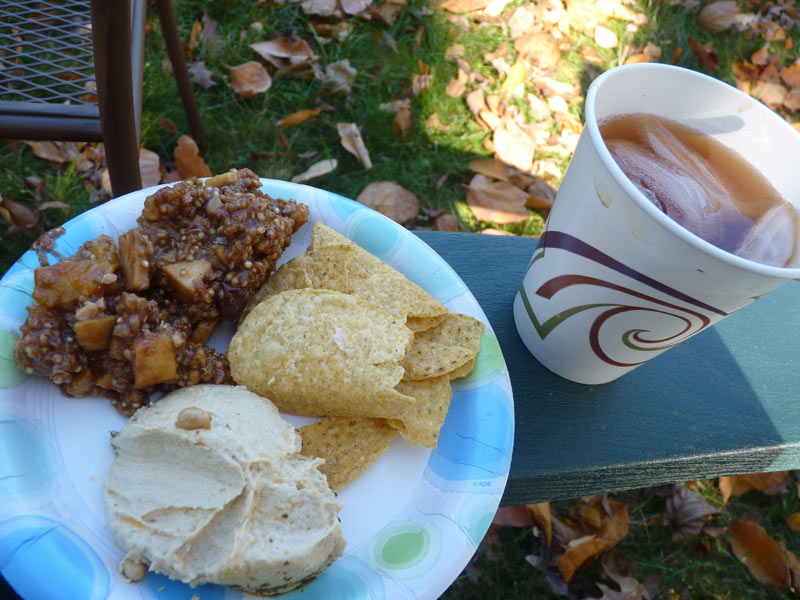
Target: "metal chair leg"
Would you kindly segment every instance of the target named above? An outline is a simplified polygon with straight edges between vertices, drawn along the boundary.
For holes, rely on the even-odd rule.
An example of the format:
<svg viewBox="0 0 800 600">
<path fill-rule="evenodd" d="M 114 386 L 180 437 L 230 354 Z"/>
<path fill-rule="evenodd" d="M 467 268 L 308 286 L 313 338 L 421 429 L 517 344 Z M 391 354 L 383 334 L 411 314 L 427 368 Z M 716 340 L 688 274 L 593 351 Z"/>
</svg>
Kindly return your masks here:
<svg viewBox="0 0 800 600">
<path fill-rule="evenodd" d="M 95 71 L 100 113 L 106 157 L 114 196 L 119 196 L 142 188 L 139 166 L 139 152 L 134 111 L 131 68 L 131 25 L 130 0 L 123 2 L 109 2 L 105 0 L 91 0 L 92 30 Z"/>
<path fill-rule="evenodd" d="M 193 92 L 177 28 L 171 0 L 156 0 L 162 31 L 165 39 L 168 53 L 179 92 L 193 138 L 197 143 L 201 151 L 206 151 L 206 138 Z"/>
</svg>

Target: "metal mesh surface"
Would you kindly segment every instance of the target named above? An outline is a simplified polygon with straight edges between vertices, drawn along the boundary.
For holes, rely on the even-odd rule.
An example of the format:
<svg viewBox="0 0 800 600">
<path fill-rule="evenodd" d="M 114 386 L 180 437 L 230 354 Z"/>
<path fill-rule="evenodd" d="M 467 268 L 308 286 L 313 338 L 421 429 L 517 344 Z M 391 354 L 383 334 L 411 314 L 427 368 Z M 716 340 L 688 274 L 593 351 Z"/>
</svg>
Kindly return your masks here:
<svg viewBox="0 0 800 600">
<path fill-rule="evenodd" d="M 56 1 L 32 0 L 0 0 L 0 100 L 37 102 L 81 104 L 96 103 L 89 1 L 71 0 Z"/>
</svg>

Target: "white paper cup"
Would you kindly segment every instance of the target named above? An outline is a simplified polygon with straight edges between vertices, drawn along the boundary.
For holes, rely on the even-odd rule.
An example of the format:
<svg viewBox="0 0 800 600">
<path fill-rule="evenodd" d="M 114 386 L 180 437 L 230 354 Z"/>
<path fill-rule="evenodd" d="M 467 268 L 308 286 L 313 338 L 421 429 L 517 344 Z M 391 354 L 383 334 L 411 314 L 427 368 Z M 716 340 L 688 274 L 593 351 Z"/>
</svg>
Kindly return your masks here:
<svg viewBox="0 0 800 600">
<path fill-rule="evenodd" d="M 800 278 L 800 270 L 772 267 L 746 260 L 720 249 L 689 232 L 653 205 L 625 176 L 602 141 L 597 121 L 612 116 L 631 113 L 652 113 L 704 132 L 740 154 L 766 177 L 784 198 L 797 206 L 800 201 L 800 134 L 767 107 L 723 82 L 689 70 L 661 64 L 637 64 L 612 69 L 594 80 L 586 97 L 586 124 L 514 304 L 514 317 L 519 334 L 530 352 L 547 368 L 566 379 L 585 384 L 599 384 L 613 380 L 792 279 Z"/>
</svg>

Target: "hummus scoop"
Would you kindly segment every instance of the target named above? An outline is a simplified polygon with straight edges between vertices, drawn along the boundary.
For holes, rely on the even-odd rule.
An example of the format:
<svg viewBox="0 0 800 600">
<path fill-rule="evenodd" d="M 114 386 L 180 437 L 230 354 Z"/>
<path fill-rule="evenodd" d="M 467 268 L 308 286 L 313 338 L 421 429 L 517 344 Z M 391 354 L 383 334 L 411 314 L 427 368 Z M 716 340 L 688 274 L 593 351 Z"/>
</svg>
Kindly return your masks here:
<svg viewBox="0 0 800 600">
<path fill-rule="evenodd" d="M 318 468 L 322 461 L 300 455 L 301 438 L 270 401 L 241 387 L 225 385 L 199 385 L 175 391 L 137 412 L 111 440 L 116 454 L 104 489 L 108 521 L 119 546 L 126 552 L 119 569 L 131 580 L 143 576 L 145 568 L 193 585 L 212 583 L 229 585 L 264 595 L 292 590 L 321 573 L 341 555 L 345 545 L 337 515 L 342 507 Z"/>
</svg>

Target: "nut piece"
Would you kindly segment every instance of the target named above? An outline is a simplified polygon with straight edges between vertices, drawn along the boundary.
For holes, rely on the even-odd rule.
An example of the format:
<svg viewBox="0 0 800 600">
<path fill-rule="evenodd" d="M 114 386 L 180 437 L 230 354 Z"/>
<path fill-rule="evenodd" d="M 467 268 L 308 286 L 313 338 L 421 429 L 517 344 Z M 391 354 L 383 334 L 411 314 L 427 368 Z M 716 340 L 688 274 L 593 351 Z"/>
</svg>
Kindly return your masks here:
<svg viewBox="0 0 800 600">
<path fill-rule="evenodd" d="M 137 561 L 130 558 L 126 558 L 120 563 L 119 568 L 120 572 L 131 582 L 135 582 L 140 580 L 144 577 L 146 570 L 145 564 L 140 561 Z"/>
<path fill-rule="evenodd" d="M 81 298 L 92 299 L 97 298 L 113 290 L 117 281 L 114 275 L 115 266 L 108 261 L 87 259 L 85 260 L 66 260 L 51 266 L 40 267 L 34 270 L 35 286 L 33 296 L 40 304 L 49 308 L 69 309 L 74 307 Z"/>
<path fill-rule="evenodd" d="M 75 322 L 73 326 L 77 341 L 84 350 L 91 351 L 96 351 L 105 349 L 108 345 L 113 326 L 116 320 L 116 316 L 110 315 Z"/>
<path fill-rule="evenodd" d="M 152 263 L 153 247 L 150 238 L 138 228 L 133 228 L 119 237 L 119 249 L 121 268 L 125 278 L 125 291 L 140 291 L 148 288 L 150 284 L 150 267 Z"/>
<path fill-rule="evenodd" d="M 210 178 L 205 181 L 205 185 L 219 187 L 231 184 L 238 180 L 239 174 L 236 169 L 232 169 L 225 173 L 219 174 Z"/>
<path fill-rule="evenodd" d="M 205 344 L 210 337 L 217 322 L 217 319 L 208 319 L 199 322 L 191 334 L 191 340 L 197 342 Z"/>
<path fill-rule="evenodd" d="M 208 260 L 200 259 L 201 260 L 178 262 L 163 266 L 162 269 L 167 278 L 167 283 L 177 298 L 183 302 L 190 303 L 196 300 L 205 288 L 203 281 L 204 276 L 211 270 L 211 264 Z"/>
<path fill-rule="evenodd" d="M 197 407 L 188 407 L 181 410 L 176 421 L 176 427 L 188 430 L 203 429 L 210 429 L 212 416 L 206 411 Z"/>
<path fill-rule="evenodd" d="M 133 349 L 134 355 L 132 359 L 134 374 L 134 388 L 139 389 L 160 383 L 175 380 L 177 373 L 177 364 L 174 343 L 168 330 L 160 330 L 152 333 L 147 333 L 133 342 Z"/>
</svg>

